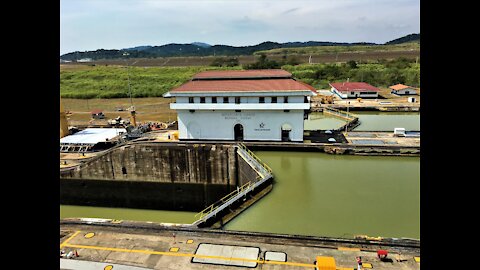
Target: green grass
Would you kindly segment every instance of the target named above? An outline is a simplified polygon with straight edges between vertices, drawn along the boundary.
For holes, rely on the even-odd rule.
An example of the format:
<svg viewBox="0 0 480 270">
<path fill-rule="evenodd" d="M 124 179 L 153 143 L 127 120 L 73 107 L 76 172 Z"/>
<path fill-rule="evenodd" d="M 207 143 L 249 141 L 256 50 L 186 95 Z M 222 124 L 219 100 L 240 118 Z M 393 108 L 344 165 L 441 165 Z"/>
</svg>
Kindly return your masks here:
<svg viewBox="0 0 480 270">
<path fill-rule="evenodd" d="M 281 68 L 292 73 L 294 78 L 311 85 L 318 89 L 329 89 L 329 83 L 349 80 L 366 82 L 377 87 L 387 87 L 399 83 L 416 87 L 420 87 L 420 64 L 411 59 L 400 58 L 393 60 L 381 60 L 371 63 L 357 63 L 356 69 L 346 64 L 317 64 L 285 65 Z M 117 66 L 86 66 L 61 66 L 60 77 L 60 93 L 62 98 L 74 98 L 87 99 L 98 98 L 102 99 L 109 98 L 129 98 L 127 71 L 125 67 Z M 167 92 L 190 80 L 196 73 L 207 70 L 227 70 L 240 69 L 242 67 L 224 68 L 201 66 L 189 67 L 130 67 L 130 81 L 133 98 L 148 97 L 160 97 Z"/>
<path fill-rule="evenodd" d="M 386 51 L 406 51 L 413 50 L 420 51 L 420 42 L 410 42 L 408 43 L 399 44 L 391 45 L 383 45 L 367 46 L 363 45 L 349 46 L 323 46 L 301 47 L 283 48 L 260 51 L 255 52 L 254 55 L 265 54 L 269 55 L 288 54 L 316 54 L 314 55 L 348 52 L 356 52 L 360 53 L 363 52 Z"/>
<path fill-rule="evenodd" d="M 128 75 L 126 67 L 118 66 L 80 66 L 77 68 L 73 67 L 61 68 L 60 75 L 60 94 L 62 98 L 78 98 L 82 99 L 101 98 L 122 98 L 129 97 L 128 82 Z M 130 85 L 132 93 L 132 97 L 158 97 L 172 89 L 179 86 L 192 78 L 194 74 L 206 70 L 211 70 L 240 69 L 240 67 L 230 68 L 204 67 L 130 67 Z"/>
<path fill-rule="evenodd" d="M 358 82 L 362 81 L 377 87 L 386 87 L 400 83 L 415 87 L 420 87 L 420 64 L 411 63 L 405 62 L 401 64 L 392 64 L 392 62 L 384 63 L 372 63 L 358 64 L 356 68 L 351 68 L 345 64 L 303 64 L 294 66 L 286 65 L 282 66 L 283 69 L 291 73 L 295 79 L 311 85 L 317 89 L 330 89 L 329 83 L 347 81 L 348 78 L 351 82 L 357 81 Z"/>
</svg>

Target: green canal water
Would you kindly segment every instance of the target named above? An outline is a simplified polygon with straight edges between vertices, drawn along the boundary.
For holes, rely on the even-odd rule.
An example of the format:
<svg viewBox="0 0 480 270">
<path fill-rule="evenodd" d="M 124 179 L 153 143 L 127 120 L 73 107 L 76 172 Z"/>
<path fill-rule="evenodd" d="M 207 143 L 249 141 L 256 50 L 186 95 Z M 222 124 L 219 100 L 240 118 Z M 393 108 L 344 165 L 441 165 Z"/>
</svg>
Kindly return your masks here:
<svg viewBox="0 0 480 270">
<path fill-rule="evenodd" d="M 350 237 L 356 234 L 364 234 L 372 236 L 420 238 L 420 159 L 416 157 L 388 157 L 333 155 L 322 153 L 279 152 L 263 151 L 256 154 L 271 167 L 274 173 L 274 188 L 270 193 L 226 225 L 225 229 L 325 236 Z"/>
<path fill-rule="evenodd" d="M 225 229 L 325 236 L 351 237 L 356 234 L 365 234 L 374 236 L 419 238 L 420 228 L 419 220 L 420 216 L 420 159 L 416 157 L 386 157 L 335 155 L 320 153 L 263 151 L 256 154 L 273 169 L 275 180 L 273 190 L 263 198 L 226 225 Z M 75 206 L 61 205 L 60 210 L 61 217 L 91 217 L 175 223 L 193 223 L 195 213 L 185 212 Z"/>
<path fill-rule="evenodd" d="M 333 155 L 321 153 L 262 151 L 256 154 L 274 170 L 274 189 L 267 195 L 226 225 L 226 229 L 231 230 L 253 231 L 324 236 L 349 237 L 358 234 L 373 236 L 420 238 L 420 157 L 388 157 Z M 60 205 L 60 218 L 77 217 L 104 218 L 172 223 L 193 223 L 195 213 L 189 212 L 92 207 Z M 393 131 L 393 127 L 403 127 L 409 130 L 420 130 L 420 113 L 354 112 L 360 117 L 361 125 L 355 130 Z M 305 122 L 305 129 L 333 129 L 343 125 L 343 121 L 321 114 L 311 115 Z"/>
<path fill-rule="evenodd" d="M 76 217 L 89 218 L 102 218 L 124 220 L 147 221 L 166 223 L 193 223 L 195 220 L 194 215 L 195 217 L 196 212 L 171 211 L 157 210 L 136 209 L 120 208 L 94 207 L 86 206 L 60 205 L 60 218 L 72 218 Z"/>
<path fill-rule="evenodd" d="M 420 113 L 416 112 L 378 112 L 354 111 L 353 113 L 359 117 L 360 125 L 353 130 L 359 131 L 393 131 L 397 127 L 402 127 L 408 130 L 413 130 L 417 131 L 420 130 Z M 319 113 L 311 113 L 306 121 L 304 121 L 304 130 L 315 130 L 319 129 L 323 130 L 332 129 L 337 129 L 346 123 L 341 119 Z"/>
</svg>

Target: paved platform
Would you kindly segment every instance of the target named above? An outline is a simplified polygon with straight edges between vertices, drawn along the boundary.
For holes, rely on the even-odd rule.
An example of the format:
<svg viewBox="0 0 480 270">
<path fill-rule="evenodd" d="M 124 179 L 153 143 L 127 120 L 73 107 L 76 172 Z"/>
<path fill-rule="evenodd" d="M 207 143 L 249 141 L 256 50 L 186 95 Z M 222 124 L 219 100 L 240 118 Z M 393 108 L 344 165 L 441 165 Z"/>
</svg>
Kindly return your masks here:
<svg viewBox="0 0 480 270">
<path fill-rule="evenodd" d="M 256 247 L 237 246 L 227 245 L 210 244 L 200 243 L 195 253 L 196 257 L 192 258 L 192 263 L 197 263 L 212 264 L 230 266 L 241 266 L 253 268 L 257 266 L 257 260 L 260 252 L 260 248 Z"/>
<path fill-rule="evenodd" d="M 355 145 L 392 145 L 420 147 L 420 141 L 419 132 L 410 132 L 417 136 L 398 137 L 394 136 L 393 132 L 359 132 L 351 131 L 349 132 L 344 132 L 343 134 L 348 143 Z"/>
<path fill-rule="evenodd" d="M 149 270 L 149 268 L 137 267 L 125 265 L 109 263 L 101 262 L 95 262 L 82 260 L 70 259 L 60 259 L 60 270 L 89 270 L 93 269 L 104 270 Z"/>
<path fill-rule="evenodd" d="M 61 224 L 60 250 L 67 252 L 76 250 L 79 256 L 73 260 L 114 264 L 155 269 L 254 269 L 314 269 L 314 263 L 317 256 L 329 256 L 334 258 L 338 269 L 352 269 L 356 267 L 356 256 L 361 256 L 364 263 L 370 263 L 374 269 L 384 270 L 403 269 L 407 270 L 420 269 L 420 263 L 413 258 L 420 256 L 420 248 L 408 248 L 401 251 L 401 255 L 404 260 L 398 263 L 395 259 L 398 249 L 381 246 L 381 248 L 389 250 L 389 256 L 394 259 L 390 262 L 383 262 L 377 256 L 375 249 L 367 249 L 362 245 L 342 247 L 335 244 L 325 245 L 318 241 L 280 235 L 272 238 L 258 235 L 227 231 L 200 230 L 149 229 L 140 226 L 130 227 L 113 227 L 84 224 Z M 286 261 L 282 261 L 283 257 L 280 253 L 284 253 Z"/>
</svg>

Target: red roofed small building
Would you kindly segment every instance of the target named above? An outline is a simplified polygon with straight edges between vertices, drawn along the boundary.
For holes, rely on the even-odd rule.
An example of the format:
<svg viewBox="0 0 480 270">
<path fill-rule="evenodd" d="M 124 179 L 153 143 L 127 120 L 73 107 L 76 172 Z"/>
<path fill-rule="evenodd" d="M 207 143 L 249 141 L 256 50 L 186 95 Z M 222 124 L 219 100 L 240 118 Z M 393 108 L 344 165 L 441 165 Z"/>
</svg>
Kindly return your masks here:
<svg viewBox="0 0 480 270">
<path fill-rule="evenodd" d="M 303 125 L 305 114 L 310 108 L 309 97 L 316 94 L 315 89 L 311 86 L 293 79 L 291 74 L 285 70 L 243 70 L 221 71 L 206 71 L 196 74 L 192 80 L 168 92 L 164 97 L 176 97 L 176 102 L 170 104 L 170 108 L 176 110 L 178 115 L 179 140 L 227 140 L 280 141 L 303 141 Z"/>
<path fill-rule="evenodd" d="M 331 91 L 336 94 L 343 99 L 352 98 L 378 98 L 378 92 L 381 90 L 367 83 L 363 82 L 339 82 L 337 83 L 330 83 Z"/>
<path fill-rule="evenodd" d="M 408 86 L 402 84 L 398 84 L 396 85 L 390 86 L 391 92 L 392 94 L 401 95 L 416 95 L 417 93 L 416 89 L 414 87 Z"/>
</svg>

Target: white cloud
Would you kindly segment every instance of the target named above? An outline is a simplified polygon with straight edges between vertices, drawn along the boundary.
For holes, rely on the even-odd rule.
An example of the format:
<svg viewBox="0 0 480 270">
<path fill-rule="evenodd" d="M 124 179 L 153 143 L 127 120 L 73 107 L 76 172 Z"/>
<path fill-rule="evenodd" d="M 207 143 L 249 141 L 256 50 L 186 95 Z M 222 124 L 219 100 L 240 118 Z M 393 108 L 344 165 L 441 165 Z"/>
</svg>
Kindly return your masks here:
<svg viewBox="0 0 480 270">
<path fill-rule="evenodd" d="M 366 41 L 382 43 L 409 33 L 418 33 L 420 29 L 419 0 L 299 0 L 295 1 L 285 0 L 72 0 L 61 0 L 61 54 L 74 51 L 94 50 L 99 48 L 116 49 L 141 45 L 161 45 L 169 43 L 189 43 L 195 41 L 200 41 L 212 44 L 225 44 L 237 46 L 252 45 L 268 40 L 277 42 L 318 40 L 323 41 L 343 41 L 347 42 Z"/>
</svg>

